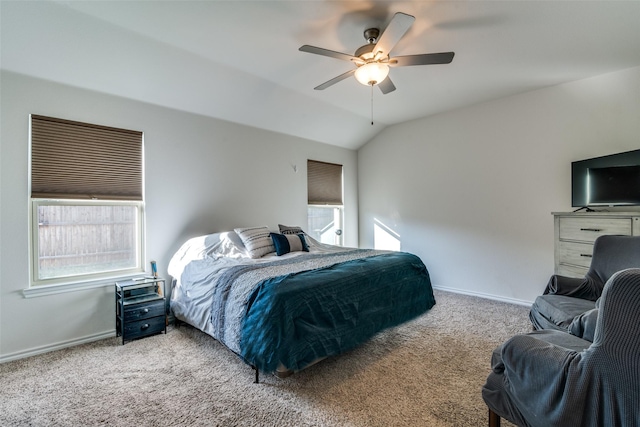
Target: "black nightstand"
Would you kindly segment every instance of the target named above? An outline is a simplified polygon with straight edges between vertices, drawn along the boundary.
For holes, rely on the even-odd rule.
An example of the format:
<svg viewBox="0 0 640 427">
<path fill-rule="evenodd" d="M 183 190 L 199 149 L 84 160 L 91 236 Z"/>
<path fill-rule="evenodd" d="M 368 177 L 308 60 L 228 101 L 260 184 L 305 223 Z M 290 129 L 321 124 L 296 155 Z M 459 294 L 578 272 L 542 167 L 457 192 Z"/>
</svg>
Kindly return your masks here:
<svg viewBox="0 0 640 427">
<path fill-rule="evenodd" d="M 147 277 L 116 282 L 115 287 L 116 311 L 116 336 L 122 336 L 122 345 L 127 341 L 144 337 L 164 331 L 165 335 L 167 322 L 165 292 L 165 280 L 161 278 Z"/>
</svg>

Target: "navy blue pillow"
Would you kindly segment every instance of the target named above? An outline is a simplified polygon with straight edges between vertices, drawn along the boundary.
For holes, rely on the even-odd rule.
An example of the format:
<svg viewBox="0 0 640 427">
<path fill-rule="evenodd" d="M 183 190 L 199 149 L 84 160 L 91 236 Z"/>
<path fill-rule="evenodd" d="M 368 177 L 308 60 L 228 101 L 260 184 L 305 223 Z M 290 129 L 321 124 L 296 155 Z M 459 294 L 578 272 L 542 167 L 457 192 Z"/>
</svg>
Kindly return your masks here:
<svg viewBox="0 0 640 427">
<path fill-rule="evenodd" d="M 309 252 L 309 248 L 307 244 L 303 234 L 289 234 L 287 235 L 274 233 L 270 233 L 274 245 L 278 256 L 284 255 L 284 254 L 297 251 L 304 251 Z"/>
</svg>

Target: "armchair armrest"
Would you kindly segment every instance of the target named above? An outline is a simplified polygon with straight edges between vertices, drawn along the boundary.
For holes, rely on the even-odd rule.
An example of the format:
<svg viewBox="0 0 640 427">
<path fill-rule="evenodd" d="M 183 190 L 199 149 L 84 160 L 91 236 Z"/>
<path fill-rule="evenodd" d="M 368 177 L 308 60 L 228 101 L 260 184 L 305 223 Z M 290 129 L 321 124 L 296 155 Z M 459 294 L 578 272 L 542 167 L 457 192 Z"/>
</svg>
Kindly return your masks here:
<svg viewBox="0 0 640 427">
<path fill-rule="evenodd" d="M 588 300 L 595 301 L 600 297 L 601 292 L 601 288 L 596 285 L 592 279 L 588 277 L 582 278 L 573 278 L 554 274 L 551 277 L 543 293 L 544 294 L 569 296 Z"/>
<path fill-rule="evenodd" d="M 575 317 L 569 327 L 569 333 L 585 340 L 592 342 L 594 341 L 595 331 L 599 309 L 595 308 Z"/>
<path fill-rule="evenodd" d="M 536 427 L 546 427 L 552 425 L 568 425 L 566 421 L 557 423 L 548 422 L 554 417 L 564 415 L 564 411 L 557 411 L 562 397 L 566 378 L 570 373 L 568 368 L 591 343 L 561 331 L 553 330 L 543 330 L 513 337 L 494 350 L 492 357 L 492 371 L 482 389 L 482 396 L 491 411 L 515 424 Z"/>
<path fill-rule="evenodd" d="M 506 389 L 510 397 L 526 420 L 538 420 L 529 424 L 533 426 L 566 425 L 566 422 L 549 422 L 558 416 L 562 417 L 567 414 L 562 411 L 558 411 L 558 407 L 564 400 L 562 395 L 575 385 L 571 380 L 577 372 L 571 367 L 581 359 L 582 351 L 591 344 L 581 339 L 561 331 L 553 331 L 548 333 L 534 333 L 516 336 L 503 344 L 502 355 Z M 575 390 L 569 390 L 569 394 L 575 393 Z"/>
</svg>

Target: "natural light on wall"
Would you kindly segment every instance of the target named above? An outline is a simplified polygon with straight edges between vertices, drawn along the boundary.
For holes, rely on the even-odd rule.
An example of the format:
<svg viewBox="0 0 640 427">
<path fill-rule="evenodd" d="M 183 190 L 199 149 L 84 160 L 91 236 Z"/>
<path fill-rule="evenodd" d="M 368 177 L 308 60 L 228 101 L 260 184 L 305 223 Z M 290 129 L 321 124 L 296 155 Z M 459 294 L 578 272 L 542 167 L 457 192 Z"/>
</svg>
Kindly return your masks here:
<svg viewBox="0 0 640 427">
<path fill-rule="evenodd" d="M 374 218 L 374 249 L 400 251 L 401 249 L 401 244 L 400 235 L 387 226 L 377 219 Z"/>
</svg>

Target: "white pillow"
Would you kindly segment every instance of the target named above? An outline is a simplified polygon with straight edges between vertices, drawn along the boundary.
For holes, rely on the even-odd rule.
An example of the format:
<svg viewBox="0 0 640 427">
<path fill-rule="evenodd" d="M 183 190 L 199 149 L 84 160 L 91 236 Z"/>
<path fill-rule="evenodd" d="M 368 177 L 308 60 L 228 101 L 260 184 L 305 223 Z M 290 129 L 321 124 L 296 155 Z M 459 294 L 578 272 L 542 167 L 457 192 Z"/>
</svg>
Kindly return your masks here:
<svg viewBox="0 0 640 427">
<path fill-rule="evenodd" d="M 261 227 L 237 228 L 234 230 L 240 237 L 251 258 L 255 259 L 276 251 L 268 228 L 265 226 Z"/>
</svg>

